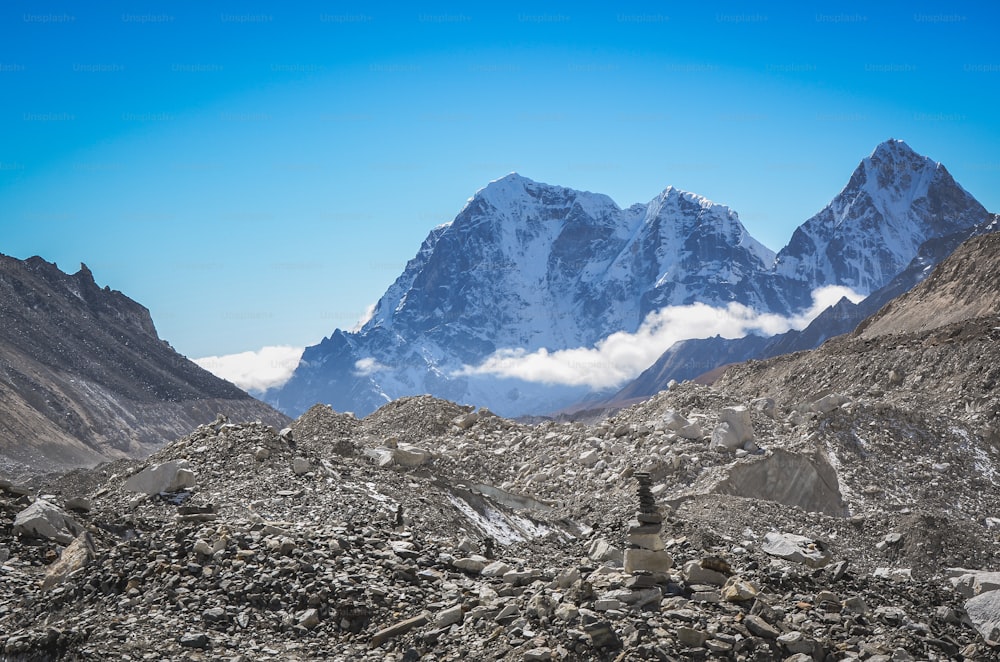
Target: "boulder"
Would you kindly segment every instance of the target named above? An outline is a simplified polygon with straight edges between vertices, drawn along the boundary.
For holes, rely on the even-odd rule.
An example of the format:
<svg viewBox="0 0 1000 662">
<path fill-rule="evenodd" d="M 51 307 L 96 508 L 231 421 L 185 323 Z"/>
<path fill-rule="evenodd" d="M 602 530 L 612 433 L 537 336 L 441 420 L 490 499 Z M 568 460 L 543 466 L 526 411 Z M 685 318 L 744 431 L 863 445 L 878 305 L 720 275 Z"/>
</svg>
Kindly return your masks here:
<svg viewBox="0 0 1000 662">
<path fill-rule="evenodd" d="M 457 604 L 438 613 L 438 614 L 434 621 L 434 626 L 437 628 L 443 628 L 461 622 L 463 618 L 463 613 L 461 604 Z"/>
<path fill-rule="evenodd" d="M 65 504 L 67 509 L 85 513 L 89 512 L 92 508 L 92 502 L 89 498 L 83 497 L 73 497 L 66 499 Z"/>
<path fill-rule="evenodd" d="M 310 463 L 307 458 L 299 457 L 295 457 L 292 464 L 293 472 L 297 475 L 302 475 L 309 472 L 310 468 Z"/>
<path fill-rule="evenodd" d="M 729 423 L 725 422 L 720 422 L 713 430 L 711 440 L 710 447 L 715 448 L 721 448 L 731 452 L 735 451 L 743 446 L 743 442 L 740 440 L 739 436 Z"/>
<path fill-rule="evenodd" d="M 905 568 L 878 567 L 873 572 L 873 576 L 877 578 L 889 580 L 898 583 L 903 583 L 912 581 L 911 569 Z"/>
<path fill-rule="evenodd" d="M 664 427 L 668 430 L 676 432 L 686 427 L 690 424 L 688 420 L 674 410 L 668 410 L 663 413 L 662 419 Z"/>
<path fill-rule="evenodd" d="M 743 602 L 755 599 L 759 591 L 756 586 L 748 581 L 737 576 L 732 576 L 727 580 L 722 589 L 721 594 L 722 599 L 727 602 Z"/>
<path fill-rule="evenodd" d="M 843 516 L 848 513 L 840 491 L 837 472 L 823 454 L 818 452 L 809 455 L 780 449 L 774 449 L 767 454 L 737 463 L 726 469 L 724 476 L 707 491 L 755 499 L 771 501 L 813 512 L 820 512 L 836 516 Z"/>
<path fill-rule="evenodd" d="M 740 406 L 723 408 L 720 412 L 719 417 L 720 423 L 727 423 L 732 431 L 740 442 L 740 446 L 746 442 L 755 440 L 755 434 L 753 429 L 750 411 L 746 407 Z"/>
<path fill-rule="evenodd" d="M 588 552 L 588 557 L 592 560 L 597 562 L 612 563 L 618 565 L 623 562 L 623 555 L 622 551 L 603 538 L 599 538 L 592 543 Z"/>
<path fill-rule="evenodd" d="M 812 411 L 823 414 L 828 413 L 850 401 L 848 397 L 842 394 L 829 394 L 813 402 L 810 408 Z"/>
<path fill-rule="evenodd" d="M 703 646 L 709 638 L 708 634 L 702 630 L 682 626 L 676 629 L 677 636 L 679 643 L 690 648 L 699 648 Z"/>
<path fill-rule="evenodd" d="M 489 562 L 486 558 L 478 555 L 472 555 L 472 556 L 456 559 L 453 564 L 457 569 L 473 574 L 480 574 Z"/>
<path fill-rule="evenodd" d="M 990 591 L 973 597 L 965 602 L 965 609 L 973 625 L 987 643 L 991 646 L 1000 646 L 1000 591 Z"/>
<path fill-rule="evenodd" d="M 124 490 L 145 494 L 149 496 L 166 492 L 175 492 L 195 485 L 195 476 L 186 460 L 178 460 L 167 462 L 147 468 L 129 478 L 124 485 Z"/>
<path fill-rule="evenodd" d="M 467 414 L 456 417 L 453 422 L 456 426 L 463 430 L 467 430 L 480 420 L 481 416 L 477 412 L 472 412 Z"/>
<path fill-rule="evenodd" d="M 493 561 L 480 570 L 480 574 L 484 577 L 490 578 L 491 577 L 501 577 L 512 570 L 512 566 L 500 561 Z"/>
<path fill-rule="evenodd" d="M 723 573 L 702 566 L 700 561 L 692 560 L 684 564 L 682 568 L 682 576 L 685 582 L 690 585 L 697 584 L 706 584 L 718 586 L 722 586 L 726 584 L 729 578 Z"/>
<path fill-rule="evenodd" d="M 970 571 L 956 577 L 952 577 L 950 581 L 955 589 L 963 598 L 967 599 L 979 594 L 1000 589 L 1000 572 L 974 571 Z"/>
<path fill-rule="evenodd" d="M 754 410 L 762 413 L 772 419 L 776 419 L 777 415 L 775 402 L 772 398 L 762 397 L 751 400 L 751 406 Z"/>
<path fill-rule="evenodd" d="M 699 440 L 705 435 L 699 423 L 695 422 L 692 422 L 682 428 L 675 431 L 679 437 L 690 440 Z"/>
<path fill-rule="evenodd" d="M 13 525 L 13 533 L 46 538 L 68 546 L 83 529 L 72 517 L 50 502 L 40 499 L 16 515 Z"/>
<path fill-rule="evenodd" d="M 87 566 L 96 556 L 96 547 L 93 540 L 88 532 L 84 531 L 65 548 L 57 561 L 51 564 L 48 568 L 42 583 L 42 588 L 47 589 L 63 583 L 73 573 Z"/>
<path fill-rule="evenodd" d="M 806 565 L 813 568 L 825 567 L 831 560 L 830 555 L 823 549 L 821 544 L 811 538 L 794 534 L 770 532 L 765 535 L 765 539 L 761 549 L 767 554 Z"/>
<path fill-rule="evenodd" d="M 392 450 L 392 461 L 397 465 L 405 467 L 417 467 L 423 465 L 431 458 L 431 454 L 428 450 L 409 445 L 403 445 Z"/>
<path fill-rule="evenodd" d="M 595 449 L 590 449 L 592 450 L 585 451 L 579 456 L 578 461 L 581 464 L 588 467 L 595 465 L 600 460 L 600 453 Z"/>
</svg>

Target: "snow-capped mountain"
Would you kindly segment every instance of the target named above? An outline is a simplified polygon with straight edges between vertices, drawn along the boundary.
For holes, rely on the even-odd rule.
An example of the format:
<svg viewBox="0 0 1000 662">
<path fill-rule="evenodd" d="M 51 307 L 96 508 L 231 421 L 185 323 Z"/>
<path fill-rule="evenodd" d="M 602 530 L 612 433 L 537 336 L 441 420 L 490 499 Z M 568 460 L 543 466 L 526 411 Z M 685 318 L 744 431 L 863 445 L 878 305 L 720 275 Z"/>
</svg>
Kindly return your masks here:
<svg viewBox="0 0 1000 662">
<path fill-rule="evenodd" d="M 918 154 L 901 140 L 888 140 L 877 147 L 856 169 L 846 187 L 824 209 L 801 225 L 794 233 L 789 244 L 778 253 L 775 272 L 794 279 L 809 281 L 818 285 L 843 284 L 865 295 L 884 286 L 912 260 L 921 244 L 931 238 L 952 234 L 982 222 L 989 216 L 987 210 L 957 183 L 943 165 Z"/>
<path fill-rule="evenodd" d="M 790 315 L 810 306 L 812 289 L 825 285 L 846 285 L 866 293 L 883 285 L 909 263 L 924 240 L 982 222 L 989 214 L 937 164 L 917 154 L 899 140 L 881 144 L 856 170 L 847 187 L 821 212 L 801 226 L 778 256 L 750 236 L 732 209 L 670 186 L 648 203 L 621 209 L 608 196 L 538 183 L 514 173 L 495 181 L 475 194 L 452 222 L 433 229 L 400 275 L 375 306 L 373 316 L 357 332 L 338 331 L 306 351 L 290 381 L 265 395 L 266 401 L 295 416 L 318 401 L 362 415 L 395 398 L 420 393 L 484 405 L 503 415 L 549 412 L 587 395 L 586 386 L 561 386 L 463 370 L 505 350 L 530 352 L 589 347 L 616 332 L 635 332 L 648 314 L 664 307 L 696 303 L 719 307 L 736 301 L 756 311 Z"/>
<path fill-rule="evenodd" d="M 796 289 L 769 271 L 775 254 L 751 237 L 730 208 L 670 187 L 650 202 L 621 209 L 607 196 L 538 183 L 513 173 L 480 189 L 451 223 L 435 228 L 376 306 L 372 317 L 357 333 L 339 331 L 304 353 L 300 367 L 286 385 L 266 398 L 284 410 L 299 413 L 319 400 L 363 415 L 395 396 L 426 392 L 460 401 L 476 400 L 503 414 L 518 414 L 583 394 L 583 388 L 560 389 L 513 379 L 453 374 L 464 366 L 477 364 L 500 349 L 549 350 L 588 346 L 617 331 L 634 332 L 648 313 L 663 306 L 703 302 L 719 306 L 736 300 L 761 310 L 784 312 L 808 301 L 808 290 Z"/>
</svg>

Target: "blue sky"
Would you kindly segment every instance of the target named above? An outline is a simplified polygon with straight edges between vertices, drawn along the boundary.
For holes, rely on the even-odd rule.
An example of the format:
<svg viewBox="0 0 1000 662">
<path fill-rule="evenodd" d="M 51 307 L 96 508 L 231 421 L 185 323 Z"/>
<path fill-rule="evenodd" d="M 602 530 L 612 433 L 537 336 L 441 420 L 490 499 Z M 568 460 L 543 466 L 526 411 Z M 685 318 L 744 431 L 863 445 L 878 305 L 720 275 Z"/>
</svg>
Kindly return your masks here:
<svg viewBox="0 0 1000 662">
<path fill-rule="evenodd" d="M 162 2 L 85 4 L 9 1 L 0 7 L 0 252 L 22 258 L 37 254 L 72 272 L 85 261 L 98 279 L 149 307 L 161 336 L 189 357 L 229 354 L 274 345 L 301 347 L 354 323 L 396 277 L 432 227 L 452 219 L 475 190 L 511 171 L 545 182 L 606 193 L 623 206 L 649 200 L 670 184 L 734 207 L 753 236 L 776 250 L 845 184 L 854 167 L 881 141 L 894 136 L 945 165 L 991 211 L 1000 211 L 1000 57 L 994 46 L 1000 8 L 992 3 L 725 4 L 624 3 L 618 8 L 590 9 L 568 4 L 497 3 L 486 9 L 443 3 L 405 7 L 347 2 L 294 4 Z"/>
</svg>

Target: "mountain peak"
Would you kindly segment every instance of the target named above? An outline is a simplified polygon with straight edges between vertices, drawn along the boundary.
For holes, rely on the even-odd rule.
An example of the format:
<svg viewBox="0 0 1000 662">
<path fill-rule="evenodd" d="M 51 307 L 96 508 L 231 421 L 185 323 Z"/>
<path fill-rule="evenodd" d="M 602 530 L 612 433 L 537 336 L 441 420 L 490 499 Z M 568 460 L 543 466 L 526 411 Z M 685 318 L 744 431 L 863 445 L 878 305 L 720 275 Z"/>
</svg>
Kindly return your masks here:
<svg viewBox="0 0 1000 662">
<path fill-rule="evenodd" d="M 788 246 L 779 252 L 776 268 L 780 274 L 811 281 L 816 285 L 841 284 L 867 294 L 882 287 L 914 257 L 920 245 L 930 237 L 950 235 L 985 221 L 987 212 L 975 199 L 957 184 L 941 164 L 916 152 L 902 140 L 890 139 L 879 145 L 859 164 L 845 188 L 822 210 L 796 230 Z"/>
<path fill-rule="evenodd" d="M 914 155 L 921 156 L 911 148 L 904 140 L 891 138 L 876 146 L 869 158 L 881 157 L 879 158 L 893 157 L 899 155 L 907 156 Z"/>
<path fill-rule="evenodd" d="M 906 178 L 907 173 L 929 170 L 934 171 L 940 164 L 927 157 L 916 152 L 902 140 L 891 139 L 880 144 L 875 148 L 870 156 L 863 161 L 859 168 L 869 173 L 876 175 L 875 182 L 882 187 L 891 182 Z"/>
</svg>

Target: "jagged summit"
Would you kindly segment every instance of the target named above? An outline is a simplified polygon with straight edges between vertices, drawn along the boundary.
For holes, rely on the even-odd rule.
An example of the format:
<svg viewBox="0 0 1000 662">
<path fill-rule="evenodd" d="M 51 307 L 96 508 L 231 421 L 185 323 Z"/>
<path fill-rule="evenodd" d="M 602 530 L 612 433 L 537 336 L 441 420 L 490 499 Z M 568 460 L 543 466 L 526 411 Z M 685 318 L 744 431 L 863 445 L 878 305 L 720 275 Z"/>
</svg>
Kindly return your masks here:
<svg viewBox="0 0 1000 662">
<path fill-rule="evenodd" d="M 943 165 L 917 153 L 902 140 L 889 140 L 879 145 L 858 165 L 844 189 L 822 210 L 799 227 L 786 247 L 779 252 L 775 264 L 776 273 L 817 285 L 843 284 L 866 295 L 883 286 L 912 260 L 921 244 L 932 237 L 949 235 L 983 223 L 989 216 L 988 212 L 952 178 Z"/>
<path fill-rule="evenodd" d="M 269 402 L 295 415 L 319 401 L 362 414 L 403 395 L 427 393 L 457 401 L 481 403 L 506 416 L 553 411 L 588 394 L 586 388 L 545 385 L 548 374 L 526 380 L 469 370 L 493 356 L 591 347 L 615 332 L 634 333 L 650 313 L 667 307 L 701 303 L 720 308 L 736 302 L 759 312 L 792 315 L 810 307 L 814 288 L 842 284 L 866 294 L 879 288 L 907 266 L 925 240 L 975 226 L 989 217 L 985 209 L 957 184 L 940 164 L 918 154 L 902 141 L 890 140 L 880 145 L 858 165 L 847 185 L 824 210 L 804 223 L 777 255 L 750 235 L 733 209 L 669 185 L 649 202 L 621 208 L 606 195 L 540 183 L 514 172 L 491 182 L 472 197 L 451 223 L 433 229 L 400 275 L 377 303 L 372 317 L 357 333 L 339 332 L 304 353 L 302 363 L 288 383 L 265 396 Z"/>
</svg>

